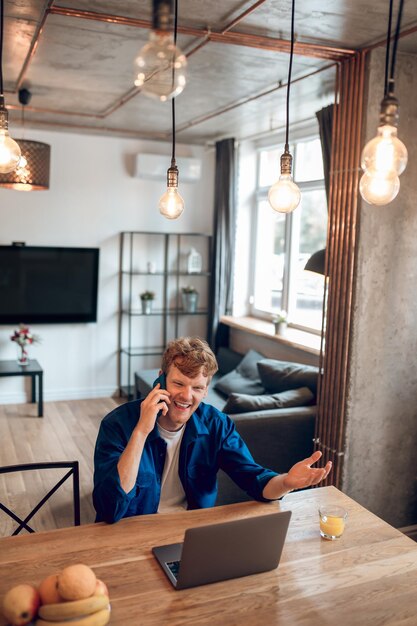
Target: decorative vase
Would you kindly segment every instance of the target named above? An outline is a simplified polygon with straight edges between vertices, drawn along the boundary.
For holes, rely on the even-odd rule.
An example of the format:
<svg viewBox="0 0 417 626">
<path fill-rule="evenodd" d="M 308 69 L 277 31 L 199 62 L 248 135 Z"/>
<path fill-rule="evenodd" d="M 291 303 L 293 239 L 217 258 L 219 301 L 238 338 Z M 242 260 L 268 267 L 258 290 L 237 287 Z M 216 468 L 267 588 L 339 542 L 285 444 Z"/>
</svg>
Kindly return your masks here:
<svg viewBox="0 0 417 626">
<path fill-rule="evenodd" d="M 147 315 L 151 314 L 152 310 L 152 302 L 154 302 L 150 299 L 141 299 L 142 309 L 142 313 L 146 315 Z"/>
<path fill-rule="evenodd" d="M 285 335 L 285 333 L 287 326 L 287 322 L 277 322 L 274 324 L 275 328 L 275 335 Z"/>
<path fill-rule="evenodd" d="M 202 258 L 200 254 L 194 249 L 196 248 L 192 248 L 188 256 L 187 263 L 187 270 L 189 274 L 197 273 L 195 274 L 201 273 L 202 269 Z"/>
<path fill-rule="evenodd" d="M 25 345 L 17 345 L 18 355 L 17 357 L 17 361 L 20 366 L 24 366 L 28 365 L 29 361 L 28 353 Z"/>
<path fill-rule="evenodd" d="M 199 295 L 197 292 L 187 293 L 182 292 L 182 303 L 184 311 L 188 313 L 196 313 L 197 309 Z"/>
</svg>

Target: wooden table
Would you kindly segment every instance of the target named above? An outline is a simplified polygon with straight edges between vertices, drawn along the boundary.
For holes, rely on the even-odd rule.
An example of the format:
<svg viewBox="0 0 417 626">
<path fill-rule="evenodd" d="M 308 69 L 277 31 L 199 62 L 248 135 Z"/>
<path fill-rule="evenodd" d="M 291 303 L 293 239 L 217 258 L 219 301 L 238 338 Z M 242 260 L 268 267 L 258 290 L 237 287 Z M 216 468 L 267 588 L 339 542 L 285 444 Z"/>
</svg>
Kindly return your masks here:
<svg viewBox="0 0 417 626">
<path fill-rule="evenodd" d="M 0 360 L 0 377 L 19 376 L 31 376 L 31 402 L 35 403 L 37 397 L 38 407 L 38 417 L 43 417 L 43 370 L 38 361 L 34 359 L 30 359 L 27 365 L 19 365 L 17 361 L 9 360 Z M 38 393 L 36 393 L 36 380 L 38 383 Z"/>
<path fill-rule="evenodd" d="M 93 567 L 98 577 L 106 582 L 110 591 L 112 610 L 111 624 L 115 626 L 146 626 L 150 625 L 187 626 L 259 626 L 346 626 L 417 625 L 417 544 L 333 487 L 325 487 L 288 495 L 280 504 L 244 503 L 197 511 L 130 518 L 113 525 L 99 524 L 0 539 L 0 597 L 12 585 L 23 582 L 39 583 L 42 578 L 72 563 L 83 562 Z M 274 571 L 181 591 L 174 590 L 151 554 L 151 546 L 183 540 L 184 528 L 269 513 L 278 508 L 293 511 L 288 536 L 279 567 Z M 331 542 L 319 538 L 318 503 L 340 503 L 348 509 L 349 517 L 344 535 L 340 540 Z"/>
</svg>

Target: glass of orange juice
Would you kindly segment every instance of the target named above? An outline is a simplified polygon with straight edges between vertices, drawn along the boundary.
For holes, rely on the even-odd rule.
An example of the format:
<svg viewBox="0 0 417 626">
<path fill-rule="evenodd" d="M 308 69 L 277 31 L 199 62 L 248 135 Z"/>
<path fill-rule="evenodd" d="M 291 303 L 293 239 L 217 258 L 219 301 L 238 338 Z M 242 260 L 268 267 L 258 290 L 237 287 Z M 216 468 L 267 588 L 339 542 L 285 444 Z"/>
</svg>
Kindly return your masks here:
<svg viewBox="0 0 417 626">
<path fill-rule="evenodd" d="M 320 527 L 320 534 L 324 539 L 333 540 L 340 538 L 343 534 L 348 513 L 343 507 L 335 505 L 323 505 L 319 507 Z"/>
</svg>

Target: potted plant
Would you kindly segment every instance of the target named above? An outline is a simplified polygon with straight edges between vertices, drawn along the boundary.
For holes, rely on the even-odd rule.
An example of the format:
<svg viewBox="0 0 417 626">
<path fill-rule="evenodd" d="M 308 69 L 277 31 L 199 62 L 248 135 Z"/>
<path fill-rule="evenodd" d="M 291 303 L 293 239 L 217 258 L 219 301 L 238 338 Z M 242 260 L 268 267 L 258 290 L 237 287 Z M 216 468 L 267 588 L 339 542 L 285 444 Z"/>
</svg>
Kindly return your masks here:
<svg viewBox="0 0 417 626">
<path fill-rule="evenodd" d="M 284 335 L 287 327 L 287 312 L 283 310 L 280 311 L 280 312 L 272 316 L 272 321 L 274 325 L 275 336 L 276 335 Z"/>
<path fill-rule="evenodd" d="M 140 294 L 140 296 L 142 307 L 142 313 L 145 314 L 150 314 L 152 311 L 152 305 L 153 301 L 155 298 L 155 293 L 151 291 L 147 290 Z"/>
<path fill-rule="evenodd" d="M 27 346 L 31 344 L 40 342 L 40 337 L 32 333 L 28 327 L 23 324 L 20 324 L 18 329 L 14 331 L 10 338 L 14 342 L 16 343 L 18 350 L 18 354 L 17 361 L 19 365 L 24 366 L 28 365 L 29 361 Z"/>
<path fill-rule="evenodd" d="M 188 313 L 195 313 L 197 309 L 199 294 L 192 285 L 182 287 L 181 291 L 182 299 L 182 303 L 184 311 Z"/>
</svg>

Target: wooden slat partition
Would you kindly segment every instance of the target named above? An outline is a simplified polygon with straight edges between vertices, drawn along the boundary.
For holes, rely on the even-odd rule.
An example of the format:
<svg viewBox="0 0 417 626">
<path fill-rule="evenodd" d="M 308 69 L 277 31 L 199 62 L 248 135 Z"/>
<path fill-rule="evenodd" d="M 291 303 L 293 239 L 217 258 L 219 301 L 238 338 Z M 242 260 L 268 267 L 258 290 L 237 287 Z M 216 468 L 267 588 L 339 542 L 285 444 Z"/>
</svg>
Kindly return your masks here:
<svg viewBox="0 0 417 626">
<path fill-rule="evenodd" d="M 360 159 L 365 57 L 363 52 L 338 64 L 336 82 L 336 94 L 334 114 L 330 179 L 326 269 L 328 281 L 324 300 L 326 327 L 323 331 L 320 358 L 320 377 L 318 393 L 318 410 L 315 435 L 315 448 L 322 451 L 324 460 L 333 461 L 333 470 L 326 480 L 326 484 L 340 485 L 343 465 L 344 447 L 346 388 L 348 375 L 354 270 L 356 255 L 355 245 L 358 222 L 358 188 Z"/>
</svg>

